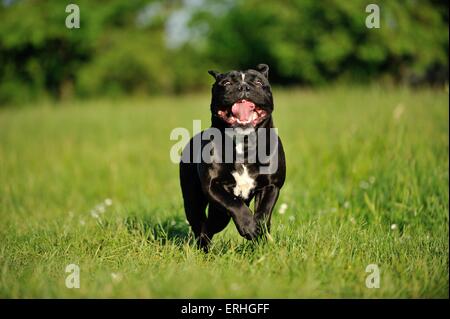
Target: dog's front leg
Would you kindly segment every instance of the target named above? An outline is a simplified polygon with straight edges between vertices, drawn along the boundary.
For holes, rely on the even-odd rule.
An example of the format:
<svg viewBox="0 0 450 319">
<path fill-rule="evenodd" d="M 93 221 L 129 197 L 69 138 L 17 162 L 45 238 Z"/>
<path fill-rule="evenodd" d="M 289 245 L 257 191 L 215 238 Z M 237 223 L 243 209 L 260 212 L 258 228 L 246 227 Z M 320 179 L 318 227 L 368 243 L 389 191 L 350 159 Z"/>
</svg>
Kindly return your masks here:
<svg viewBox="0 0 450 319">
<path fill-rule="evenodd" d="M 234 222 L 240 235 L 249 240 L 252 240 L 258 237 L 260 230 L 256 221 L 251 211 L 242 199 L 228 192 L 223 186 L 219 180 L 212 180 L 210 185 L 209 194 L 209 200 L 220 209 L 224 212 L 230 215 Z"/>
<path fill-rule="evenodd" d="M 279 194 L 279 188 L 272 184 L 267 186 L 266 186 L 259 191 L 255 196 L 255 218 L 260 227 L 265 231 L 270 232 L 271 217 L 273 209 L 278 198 Z"/>
</svg>

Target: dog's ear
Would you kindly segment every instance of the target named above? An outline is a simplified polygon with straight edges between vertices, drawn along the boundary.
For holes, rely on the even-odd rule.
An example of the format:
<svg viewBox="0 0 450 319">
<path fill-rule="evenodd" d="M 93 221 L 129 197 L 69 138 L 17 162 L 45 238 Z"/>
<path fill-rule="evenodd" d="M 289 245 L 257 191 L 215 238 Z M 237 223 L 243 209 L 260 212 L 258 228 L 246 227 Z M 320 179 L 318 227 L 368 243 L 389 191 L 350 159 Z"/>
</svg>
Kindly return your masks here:
<svg viewBox="0 0 450 319">
<path fill-rule="evenodd" d="M 259 64 L 256 66 L 256 70 L 263 74 L 268 80 L 268 78 L 269 66 L 266 64 Z"/>
<path fill-rule="evenodd" d="M 208 70 L 208 73 L 216 79 L 217 79 L 217 78 L 220 74 L 220 72 L 213 70 Z"/>
</svg>

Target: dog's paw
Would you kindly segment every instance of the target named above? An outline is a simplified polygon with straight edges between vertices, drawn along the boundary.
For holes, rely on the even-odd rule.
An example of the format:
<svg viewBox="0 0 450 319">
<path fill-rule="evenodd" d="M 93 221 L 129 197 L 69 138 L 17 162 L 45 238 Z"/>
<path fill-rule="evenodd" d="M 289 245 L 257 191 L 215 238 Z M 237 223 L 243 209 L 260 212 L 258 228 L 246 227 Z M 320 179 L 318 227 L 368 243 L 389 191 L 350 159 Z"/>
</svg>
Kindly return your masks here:
<svg viewBox="0 0 450 319">
<path fill-rule="evenodd" d="M 237 225 L 237 228 L 240 235 L 248 240 L 253 240 L 257 238 L 260 234 L 260 228 L 253 216 L 249 216 L 249 217 L 242 221 L 241 221 L 240 225 Z"/>
</svg>

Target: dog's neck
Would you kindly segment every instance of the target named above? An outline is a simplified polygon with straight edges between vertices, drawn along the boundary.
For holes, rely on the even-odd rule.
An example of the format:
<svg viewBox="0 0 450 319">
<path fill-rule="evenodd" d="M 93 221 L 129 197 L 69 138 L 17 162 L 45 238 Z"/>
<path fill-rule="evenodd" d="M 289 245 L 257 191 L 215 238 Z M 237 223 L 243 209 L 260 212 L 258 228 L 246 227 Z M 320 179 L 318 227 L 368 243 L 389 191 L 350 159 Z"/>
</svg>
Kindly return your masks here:
<svg viewBox="0 0 450 319">
<path fill-rule="evenodd" d="M 270 129 L 274 128 L 272 117 L 271 115 L 265 119 L 255 128 L 237 128 L 233 129 L 227 125 L 219 118 L 213 116 L 211 127 L 217 129 L 221 132 L 222 139 L 221 144 L 222 149 L 221 153 L 223 157 L 221 161 L 225 161 L 226 145 L 233 145 L 232 151 L 236 154 L 239 153 L 243 156 L 244 162 L 248 162 L 248 153 L 252 151 L 256 154 L 261 142 L 259 138 L 261 134 L 265 134 L 264 145 L 265 148 L 269 139 Z M 261 128 L 267 130 L 264 132 L 258 130 Z"/>
</svg>

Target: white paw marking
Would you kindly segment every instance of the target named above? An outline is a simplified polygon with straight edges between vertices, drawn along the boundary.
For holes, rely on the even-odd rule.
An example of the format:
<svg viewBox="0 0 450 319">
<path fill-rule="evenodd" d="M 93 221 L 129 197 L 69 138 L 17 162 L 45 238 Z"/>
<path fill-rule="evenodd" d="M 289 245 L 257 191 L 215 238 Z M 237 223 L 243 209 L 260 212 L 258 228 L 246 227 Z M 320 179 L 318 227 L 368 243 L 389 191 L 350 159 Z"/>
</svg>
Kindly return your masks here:
<svg viewBox="0 0 450 319">
<path fill-rule="evenodd" d="M 249 175 L 246 166 L 243 166 L 243 172 L 240 174 L 236 171 L 231 174 L 234 178 L 236 182 L 236 186 L 233 190 L 234 195 L 242 197 L 243 199 L 247 199 L 251 191 L 255 186 L 255 181 Z"/>
</svg>

